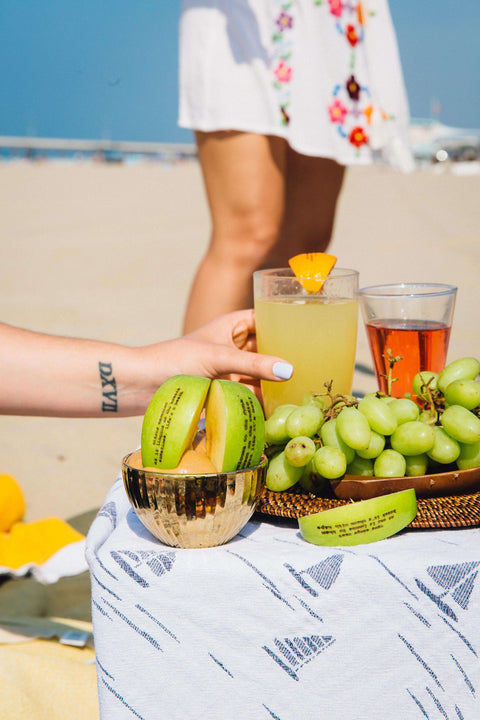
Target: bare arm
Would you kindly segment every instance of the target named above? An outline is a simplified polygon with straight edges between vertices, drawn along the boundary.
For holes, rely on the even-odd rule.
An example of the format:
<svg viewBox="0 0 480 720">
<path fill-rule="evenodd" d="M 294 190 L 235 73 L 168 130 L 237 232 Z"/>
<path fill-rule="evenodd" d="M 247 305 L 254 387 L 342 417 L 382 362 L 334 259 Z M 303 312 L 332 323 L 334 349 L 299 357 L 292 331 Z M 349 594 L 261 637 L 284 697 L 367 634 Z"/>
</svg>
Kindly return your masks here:
<svg viewBox="0 0 480 720">
<path fill-rule="evenodd" d="M 76 417 L 116 417 L 143 414 L 154 392 L 168 377 L 178 374 L 188 374 L 215 377 L 234 373 L 255 382 L 258 378 L 278 380 L 290 371 L 280 359 L 251 352 L 256 350 L 254 316 L 253 311 L 239 311 L 221 317 L 183 337 L 143 347 L 134 348 L 107 342 L 53 336 L 21 329 L 0 323 L 0 414 Z"/>
</svg>

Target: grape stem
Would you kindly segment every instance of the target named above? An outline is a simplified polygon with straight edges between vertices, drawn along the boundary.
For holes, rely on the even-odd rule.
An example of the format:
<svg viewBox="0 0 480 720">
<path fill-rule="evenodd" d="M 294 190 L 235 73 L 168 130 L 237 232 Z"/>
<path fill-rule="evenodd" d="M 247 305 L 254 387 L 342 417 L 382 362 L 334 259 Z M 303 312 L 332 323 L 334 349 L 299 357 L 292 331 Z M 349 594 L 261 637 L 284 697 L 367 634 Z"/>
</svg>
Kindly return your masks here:
<svg viewBox="0 0 480 720">
<path fill-rule="evenodd" d="M 389 347 L 384 355 L 382 356 L 388 363 L 389 368 L 387 374 L 380 375 L 387 380 L 387 395 L 391 396 L 392 384 L 400 379 L 392 376 L 394 366 L 396 362 L 403 360 L 403 356 L 394 356 L 390 348 Z"/>
<path fill-rule="evenodd" d="M 440 391 L 432 387 L 433 382 L 433 378 L 431 378 L 425 383 L 422 382 L 421 388 L 422 396 L 427 399 L 424 399 L 425 406 L 432 416 L 432 420 L 431 424 L 439 424 L 439 418 L 444 409 L 444 399 Z"/>
<path fill-rule="evenodd" d="M 354 398 L 333 392 L 333 379 L 328 382 L 325 382 L 324 385 L 327 391 L 326 395 L 328 396 L 331 406 L 324 410 L 323 412 L 325 420 L 327 420 L 336 417 L 345 406 L 358 406 L 358 400 Z M 322 397 L 326 397 L 324 393 Z"/>
</svg>

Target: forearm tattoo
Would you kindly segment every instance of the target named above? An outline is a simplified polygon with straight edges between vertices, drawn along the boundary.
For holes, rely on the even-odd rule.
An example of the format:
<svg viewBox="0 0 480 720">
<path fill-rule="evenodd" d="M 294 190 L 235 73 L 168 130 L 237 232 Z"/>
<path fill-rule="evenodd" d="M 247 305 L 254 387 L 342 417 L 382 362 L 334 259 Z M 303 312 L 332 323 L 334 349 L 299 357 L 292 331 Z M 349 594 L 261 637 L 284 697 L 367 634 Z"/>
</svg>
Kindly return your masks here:
<svg viewBox="0 0 480 720">
<path fill-rule="evenodd" d="M 102 386 L 102 411 L 107 412 L 117 412 L 118 408 L 117 390 L 116 381 L 113 375 L 113 371 L 112 364 L 110 363 L 99 362 L 99 369 Z"/>
</svg>

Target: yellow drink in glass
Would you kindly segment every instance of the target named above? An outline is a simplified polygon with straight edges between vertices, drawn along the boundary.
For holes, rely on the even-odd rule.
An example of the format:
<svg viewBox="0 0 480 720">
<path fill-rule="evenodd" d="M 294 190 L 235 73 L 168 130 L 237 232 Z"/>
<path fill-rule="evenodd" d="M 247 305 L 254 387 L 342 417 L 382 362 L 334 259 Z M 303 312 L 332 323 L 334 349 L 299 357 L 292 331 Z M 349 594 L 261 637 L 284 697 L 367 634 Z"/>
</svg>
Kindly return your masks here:
<svg viewBox="0 0 480 720">
<path fill-rule="evenodd" d="M 300 404 L 305 393 L 326 391 L 324 383 L 333 381 L 333 392 L 345 394 L 351 393 L 355 361 L 358 315 L 358 303 L 356 296 L 358 285 L 358 272 L 335 270 L 318 293 L 308 294 L 297 280 L 291 277 L 288 270 L 255 272 L 255 304 L 258 352 L 277 356 L 291 363 L 294 368 L 293 378 L 284 382 L 261 382 L 266 416 L 269 417 L 277 406 L 288 403 Z M 264 280 L 261 276 L 266 273 L 278 273 Z M 280 272 L 288 274 L 280 279 Z"/>
</svg>

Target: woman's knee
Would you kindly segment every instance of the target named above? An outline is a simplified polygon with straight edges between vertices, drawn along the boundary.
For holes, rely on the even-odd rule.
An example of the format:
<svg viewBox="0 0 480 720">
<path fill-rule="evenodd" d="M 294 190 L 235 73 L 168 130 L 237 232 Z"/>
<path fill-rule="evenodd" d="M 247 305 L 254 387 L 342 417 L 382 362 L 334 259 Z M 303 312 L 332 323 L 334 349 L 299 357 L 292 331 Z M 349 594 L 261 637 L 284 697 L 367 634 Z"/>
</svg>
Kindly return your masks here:
<svg viewBox="0 0 480 720">
<path fill-rule="evenodd" d="M 231 218 L 220 228 L 213 227 L 212 246 L 215 251 L 221 254 L 228 254 L 233 262 L 240 264 L 256 267 L 267 257 L 277 243 L 281 227 L 281 216 L 272 213 L 264 212 L 262 208 L 239 208 Z"/>
</svg>

